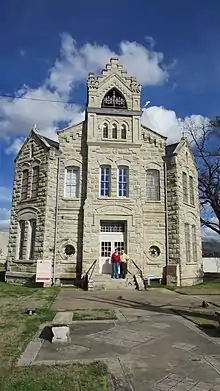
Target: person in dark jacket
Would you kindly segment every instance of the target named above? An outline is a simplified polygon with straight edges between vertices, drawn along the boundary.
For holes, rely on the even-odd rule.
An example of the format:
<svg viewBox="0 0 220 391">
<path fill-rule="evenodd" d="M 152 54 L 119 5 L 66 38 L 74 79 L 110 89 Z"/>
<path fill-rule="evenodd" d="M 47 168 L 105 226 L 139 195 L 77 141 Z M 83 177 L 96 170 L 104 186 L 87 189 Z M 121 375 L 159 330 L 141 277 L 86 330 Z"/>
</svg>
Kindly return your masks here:
<svg viewBox="0 0 220 391">
<path fill-rule="evenodd" d="M 120 259 L 120 255 L 117 248 L 116 248 L 112 255 L 111 256 L 112 272 L 112 278 L 114 278 L 118 279 L 119 277 L 119 271 Z"/>
</svg>

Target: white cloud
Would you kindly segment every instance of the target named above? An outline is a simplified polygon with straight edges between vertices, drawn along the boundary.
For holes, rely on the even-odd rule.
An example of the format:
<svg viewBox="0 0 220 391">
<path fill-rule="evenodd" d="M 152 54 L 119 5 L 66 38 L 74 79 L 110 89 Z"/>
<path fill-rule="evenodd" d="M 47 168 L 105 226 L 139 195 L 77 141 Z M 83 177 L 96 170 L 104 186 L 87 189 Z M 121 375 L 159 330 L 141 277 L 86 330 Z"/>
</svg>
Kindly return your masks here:
<svg viewBox="0 0 220 391">
<path fill-rule="evenodd" d="M 167 142 L 168 144 L 177 142 L 181 138 L 182 132 L 187 130 L 189 127 L 194 128 L 199 136 L 201 130 L 203 125 L 206 125 L 209 119 L 200 115 L 192 115 L 188 117 L 183 118 L 178 118 L 173 110 L 169 110 L 161 106 L 151 106 L 143 109 L 142 120 L 143 125 L 145 125 L 163 135 L 168 138 Z M 188 134 L 189 140 L 190 138 Z"/>
<path fill-rule="evenodd" d="M 10 210 L 9 210 L 5 208 L 0 208 L 0 232 L 4 231 L 8 231 L 9 227 L 10 217 Z"/>
<path fill-rule="evenodd" d="M 12 142 L 12 144 L 7 148 L 5 152 L 9 155 L 10 154 L 16 155 L 19 151 L 25 139 L 23 138 L 15 138 Z"/>
<path fill-rule="evenodd" d="M 168 70 L 162 65 L 164 57 L 162 53 L 155 51 L 153 44 L 148 48 L 135 42 L 122 41 L 119 45 L 119 49 L 118 53 L 113 52 L 108 46 L 88 43 L 78 48 L 76 41 L 67 33 L 62 35 L 60 55 L 56 60 L 53 67 L 49 70 L 48 75 L 39 87 L 34 89 L 25 85 L 17 92 L 15 99 L 5 98 L 0 98 L 0 137 L 2 137 L 8 142 L 9 146 L 7 150 L 8 153 L 15 151 L 19 144 L 19 139 L 12 141 L 11 137 L 17 134 L 19 138 L 29 132 L 34 123 L 37 123 L 37 128 L 46 134 L 54 135 L 58 123 L 62 121 L 70 124 L 82 120 L 83 116 L 81 107 L 77 104 L 67 105 L 62 101 L 68 101 L 71 93 L 76 84 L 84 82 L 89 72 L 99 72 L 109 60 L 110 56 L 117 56 L 129 74 L 137 76 L 139 82 L 145 85 L 154 85 L 164 83 L 168 78 Z M 47 102 L 36 100 L 38 99 L 57 102 Z M 27 99 L 19 99 L 19 97 L 25 98 Z"/>
</svg>

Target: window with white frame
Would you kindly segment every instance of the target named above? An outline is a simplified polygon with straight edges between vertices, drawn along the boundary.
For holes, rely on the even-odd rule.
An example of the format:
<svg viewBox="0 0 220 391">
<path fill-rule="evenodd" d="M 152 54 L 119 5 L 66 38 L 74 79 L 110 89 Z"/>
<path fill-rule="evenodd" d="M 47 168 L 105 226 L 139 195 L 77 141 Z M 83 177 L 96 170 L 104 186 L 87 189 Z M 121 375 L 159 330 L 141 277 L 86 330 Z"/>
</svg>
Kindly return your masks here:
<svg viewBox="0 0 220 391">
<path fill-rule="evenodd" d="M 118 125 L 114 124 L 112 126 L 112 139 L 117 139 L 117 126 Z"/>
<path fill-rule="evenodd" d="M 124 197 L 128 197 L 128 167 L 123 166 L 119 166 L 121 167 L 118 167 L 117 176 L 117 195 L 120 196 Z"/>
<path fill-rule="evenodd" d="M 111 167 L 106 165 L 104 165 L 100 167 L 100 196 L 110 196 L 111 175 Z"/>
<path fill-rule="evenodd" d="M 122 124 L 121 129 L 121 139 L 125 140 L 126 138 L 126 125 L 124 124 Z"/>
<path fill-rule="evenodd" d="M 148 169 L 146 172 L 146 197 L 147 201 L 160 201 L 160 171 L 156 169 Z"/>
<path fill-rule="evenodd" d="M 103 138 L 108 138 L 108 124 L 106 123 L 104 123 L 103 128 Z"/>
<path fill-rule="evenodd" d="M 77 167 L 68 167 L 66 168 L 65 177 L 65 191 L 64 193 L 65 197 L 70 198 L 77 198 L 79 197 L 79 193 L 80 175 L 80 169 Z"/>
</svg>

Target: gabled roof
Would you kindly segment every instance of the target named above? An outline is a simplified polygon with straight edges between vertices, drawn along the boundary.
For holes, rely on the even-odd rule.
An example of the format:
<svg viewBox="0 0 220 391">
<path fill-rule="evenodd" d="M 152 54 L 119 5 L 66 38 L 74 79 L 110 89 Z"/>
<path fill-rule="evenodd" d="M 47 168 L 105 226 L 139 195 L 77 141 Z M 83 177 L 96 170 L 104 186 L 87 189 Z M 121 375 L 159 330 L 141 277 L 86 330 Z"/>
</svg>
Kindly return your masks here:
<svg viewBox="0 0 220 391">
<path fill-rule="evenodd" d="M 35 130 L 37 129 L 32 129 L 29 134 L 26 138 L 20 149 L 17 154 L 14 160 L 16 161 L 20 154 L 24 146 L 29 140 L 32 136 L 33 135 L 39 139 L 48 149 L 52 147 L 57 149 L 58 151 L 59 147 L 59 143 L 56 141 L 46 137 L 40 134 Z"/>
<path fill-rule="evenodd" d="M 79 125 L 84 123 L 86 121 L 84 120 L 81 121 L 75 124 L 69 125 L 66 127 L 57 131 L 58 136 L 60 132 L 61 133 L 77 126 L 79 126 Z"/>
<path fill-rule="evenodd" d="M 165 149 L 165 155 L 168 157 L 172 156 L 178 146 L 179 143 L 175 143 L 173 144 L 167 145 Z"/>
<path fill-rule="evenodd" d="M 150 128 L 142 124 L 141 125 L 141 126 L 143 129 L 151 132 L 158 136 L 159 136 L 165 140 L 167 139 L 167 137 L 162 135 L 154 130 L 153 130 Z"/>
<path fill-rule="evenodd" d="M 33 131 L 41 141 L 43 141 L 48 148 L 53 147 L 57 149 L 59 149 L 59 142 L 56 141 L 44 136 L 33 130 Z"/>
</svg>

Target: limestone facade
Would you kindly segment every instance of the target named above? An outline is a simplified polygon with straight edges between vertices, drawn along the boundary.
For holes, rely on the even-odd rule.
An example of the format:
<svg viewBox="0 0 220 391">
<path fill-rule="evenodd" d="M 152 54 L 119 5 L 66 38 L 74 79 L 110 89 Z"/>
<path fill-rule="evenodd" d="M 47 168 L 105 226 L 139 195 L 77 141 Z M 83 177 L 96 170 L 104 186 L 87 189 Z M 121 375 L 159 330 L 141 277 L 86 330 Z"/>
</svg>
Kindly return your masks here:
<svg viewBox="0 0 220 391">
<path fill-rule="evenodd" d="M 183 285 L 200 282 L 202 277 L 202 263 L 197 170 L 193 157 L 186 139 L 182 138 L 179 143 L 166 147 L 166 138 L 156 132 L 141 125 L 140 121 L 141 113 L 140 101 L 141 89 L 134 77 L 129 77 L 117 59 L 112 59 L 97 79 L 94 74 L 89 74 L 87 82 L 87 101 L 85 122 L 70 126 L 58 132 L 58 142 L 52 141 L 32 129 L 15 161 L 13 196 L 9 237 L 6 277 L 8 281 L 23 281 L 35 275 L 37 259 L 52 260 L 52 277 L 54 283 L 84 275 L 92 263 L 97 259 L 95 274 L 108 272 L 109 255 L 116 246 L 122 246 L 146 276 L 150 274 L 160 278 L 174 270 Z M 128 261 L 130 271 L 136 273 L 137 269 L 132 261 Z"/>
</svg>

